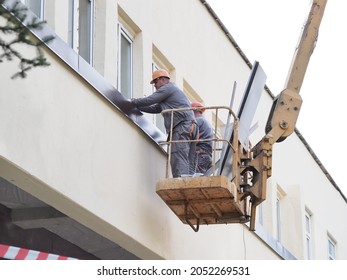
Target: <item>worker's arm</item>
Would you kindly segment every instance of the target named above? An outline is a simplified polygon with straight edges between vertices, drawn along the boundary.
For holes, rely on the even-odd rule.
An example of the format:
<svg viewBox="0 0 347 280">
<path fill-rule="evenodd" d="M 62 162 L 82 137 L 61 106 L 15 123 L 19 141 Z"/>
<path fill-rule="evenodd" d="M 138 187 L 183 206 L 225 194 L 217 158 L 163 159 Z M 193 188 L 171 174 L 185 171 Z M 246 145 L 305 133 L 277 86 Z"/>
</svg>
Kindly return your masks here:
<svg viewBox="0 0 347 280">
<path fill-rule="evenodd" d="M 163 101 L 169 97 L 170 93 L 171 92 L 167 89 L 167 85 L 164 85 L 161 87 L 155 92 L 149 96 L 148 97 L 140 98 L 135 98 L 130 101 L 137 107 L 146 107 L 163 102 Z"/>
<path fill-rule="evenodd" d="M 154 114 L 161 113 L 162 109 L 160 105 L 161 104 L 153 104 L 155 105 L 147 106 L 143 106 L 135 105 L 137 109 L 143 112 L 150 113 Z"/>
</svg>

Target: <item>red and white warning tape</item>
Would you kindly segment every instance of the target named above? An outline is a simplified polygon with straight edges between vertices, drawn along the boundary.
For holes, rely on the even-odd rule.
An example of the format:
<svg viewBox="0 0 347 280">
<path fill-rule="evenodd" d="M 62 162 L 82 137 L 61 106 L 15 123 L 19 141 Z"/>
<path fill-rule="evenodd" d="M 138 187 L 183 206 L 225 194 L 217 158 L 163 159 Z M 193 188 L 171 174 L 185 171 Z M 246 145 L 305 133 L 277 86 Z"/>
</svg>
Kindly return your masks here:
<svg viewBox="0 0 347 280">
<path fill-rule="evenodd" d="M 16 247 L 3 244 L 0 244 L 0 258 L 2 258 L 12 260 L 76 260 L 76 258 L 74 258 L 58 255 L 48 253 L 39 251 L 31 250 L 23 248 Z"/>
</svg>

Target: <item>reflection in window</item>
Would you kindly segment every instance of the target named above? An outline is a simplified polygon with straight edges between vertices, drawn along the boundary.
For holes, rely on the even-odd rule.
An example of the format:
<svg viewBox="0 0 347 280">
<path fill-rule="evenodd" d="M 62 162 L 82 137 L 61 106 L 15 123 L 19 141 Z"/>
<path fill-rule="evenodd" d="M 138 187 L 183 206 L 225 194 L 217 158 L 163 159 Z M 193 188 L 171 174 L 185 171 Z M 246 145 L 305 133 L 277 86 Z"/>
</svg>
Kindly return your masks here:
<svg viewBox="0 0 347 280">
<path fill-rule="evenodd" d="M 43 20 L 44 16 L 44 12 L 43 14 L 44 8 L 44 0 L 21 0 L 21 2 L 27 6 L 39 19 Z"/>
</svg>

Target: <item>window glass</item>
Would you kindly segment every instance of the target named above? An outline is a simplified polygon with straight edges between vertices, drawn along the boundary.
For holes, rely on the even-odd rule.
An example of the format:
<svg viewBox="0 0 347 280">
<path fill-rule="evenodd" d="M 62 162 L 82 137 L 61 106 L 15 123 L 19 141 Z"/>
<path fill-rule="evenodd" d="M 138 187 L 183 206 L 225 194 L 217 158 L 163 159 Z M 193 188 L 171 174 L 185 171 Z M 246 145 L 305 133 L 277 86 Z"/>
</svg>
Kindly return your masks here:
<svg viewBox="0 0 347 280">
<path fill-rule="evenodd" d="M 306 254 L 307 259 L 312 259 L 312 240 L 311 223 L 311 215 L 307 212 L 306 211 L 305 218 L 305 230 L 306 244 L 306 248 L 307 256 Z"/>
<path fill-rule="evenodd" d="M 69 8 L 68 15 L 69 13 L 68 32 L 68 45 L 77 52 L 78 52 L 78 21 L 79 19 L 78 14 L 79 0 L 69 0 Z"/>
<path fill-rule="evenodd" d="M 280 200 L 279 196 L 276 200 L 276 237 L 278 241 L 281 241 L 281 222 L 280 215 L 281 217 L 280 212 Z"/>
<path fill-rule="evenodd" d="M 123 29 L 122 31 L 121 29 L 121 33 L 120 40 L 121 38 L 120 47 L 120 83 L 119 88 L 121 93 L 127 98 L 131 98 L 132 96 L 132 43 L 131 39 L 127 36 Z"/>
<path fill-rule="evenodd" d="M 328 259 L 331 260 L 335 260 L 335 256 L 336 246 L 334 241 L 329 237 L 328 238 Z"/>
<path fill-rule="evenodd" d="M 79 0 L 79 22 L 78 26 L 79 34 L 79 55 L 85 59 L 88 63 L 92 64 L 92 54 L 93 48 L 92 50 L 93 44 L 92 38 L 93 28 L 93 22 L 94 0 Z"/>
<path fill-rule="evenodd" d="M 42 20 L 43 18 L 43 0 L 21 0 L 21 2 L 27 6 L 36 16 Z"/>
<path fill-rule="evenodd" d="M 164 123 L 164 119 L 162 115 L 160 114 L 156 114 L 154 115 L 153 116 L 153 121 L 156 126 L 165 134 L 166 134 L 166 131 Z M 161 68 L 154 63 L 152 65 L 152 72 Z M 152 86 L 152 91 L 155 92 L 156 90 L 153 84 Z"/>
</svg>

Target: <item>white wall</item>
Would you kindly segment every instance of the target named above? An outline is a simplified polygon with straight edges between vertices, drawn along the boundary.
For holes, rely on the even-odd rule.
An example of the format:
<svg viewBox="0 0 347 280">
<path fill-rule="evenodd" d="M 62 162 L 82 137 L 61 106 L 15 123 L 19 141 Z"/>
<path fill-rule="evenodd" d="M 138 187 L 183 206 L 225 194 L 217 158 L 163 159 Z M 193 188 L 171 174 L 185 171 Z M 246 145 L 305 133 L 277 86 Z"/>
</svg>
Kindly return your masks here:
<svg viewBox="0 0 347 280">
<path fill-rule="evenodd" d="M 1 163 L 8 172 L 0 171 L 3 178 L 17 180 L 20 187 L 94 230 L 107 237 L 141 258 L 188 259 L 277 259 L 281 258 L 264 242 L 242 225 L 202 226 L 197 234 L 177 219 L 155 193 L 156 180 L 165 176 L 165 154 L 137 127 L 104 99 L 91 87 L 58 58 L 48 50 L 47 54 L 51 67 L 32 70 L 26 80 L 12 80 L 8 78 L 16 69 L 15 63 L 0 63 L 0 72 L 9 74 L 0 76 L 2 88 L 0 96 L 0 130 L 5 132 L 0 143 Z M 174 81 L 182 87 L 184 79 L 199 94 L 208 105 L 229 105 L 233 81 L 238 82 L 236 104 L 237 108 L 250 72 L 249 68 L 233 47 L 207 10 L 198 0 L 177 0 L 127 1 L 119 0 L 118 3 L 137 32 L 134 88 L 136 97 L 150 94 L 151 88 L 148 82 L 151 76 L 152 46 L 158 48 L 173 67 Z M 285 191 L 283 219 L 283 245 L 298 258 L 305 258 L 303 219 L 305 206 L 314 212 L 314 258 L 326 260 L 326 231 L 330 232 L 338 241 L 338 258 L 347 258 L 346 227 L 341 221 L 346 219 L 346 203 L 321 171 L 298 137 L 294 134 L 284 142 L 274 146 L 273 177 L 269 180 L 268 199 L 264 204 L 264 228 L 269 235 L 274 235 L 274 203 L 278 185 Z M 110 83 L 114 84 L 117 40 L 115 31 L 118 14 L 116 1 L 108 1 L 98 8 L 96 15 L 104 18 L 97 20 L 97 31 L 107 30 L 95 46 L 97 71 L 103 74 Z M 256 143 L 264 133 L 263 128 L 272 102 L 269 94 L 264 91 L 256 117 L 260 127 L 252 136 L 252 142 Z M 55 21 L 55 28 L 62 30 L 64 26 Z"/>
</svg>

